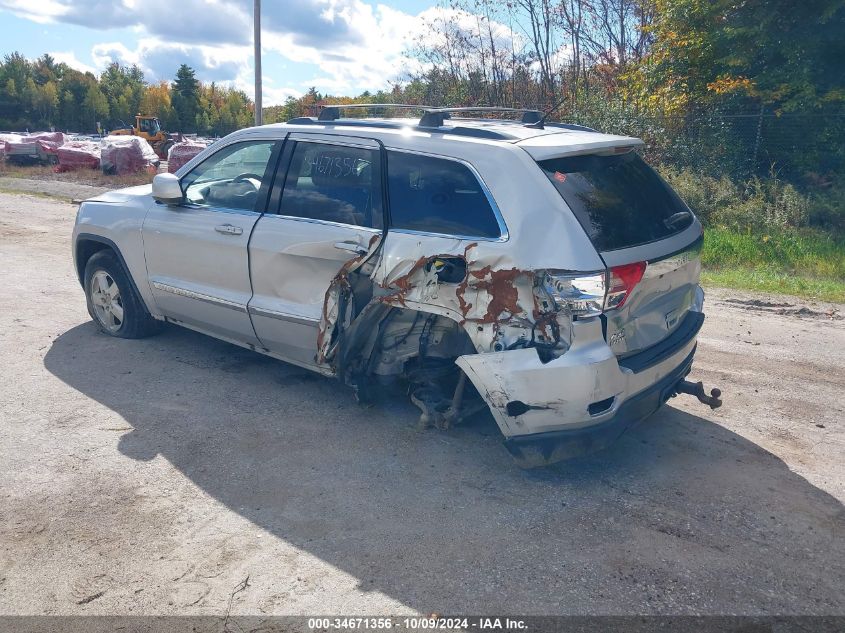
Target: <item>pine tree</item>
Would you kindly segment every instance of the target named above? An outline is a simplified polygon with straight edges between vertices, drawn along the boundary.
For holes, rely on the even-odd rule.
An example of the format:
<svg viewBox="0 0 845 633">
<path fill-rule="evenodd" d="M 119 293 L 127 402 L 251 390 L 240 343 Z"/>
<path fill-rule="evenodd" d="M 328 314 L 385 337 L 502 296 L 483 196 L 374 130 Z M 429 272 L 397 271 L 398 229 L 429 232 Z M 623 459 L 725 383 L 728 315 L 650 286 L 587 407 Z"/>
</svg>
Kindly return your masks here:
<svg viewBox="0 0 845 633">
<path fill-rule="evenodd" d="M 195 132 L 199 107 L 199 83 L 195 76 L 195 70 L 183 63 L 178 70 L 171 89 L 171 102 L 179 122 L 181 132 Z"/>
</svg>

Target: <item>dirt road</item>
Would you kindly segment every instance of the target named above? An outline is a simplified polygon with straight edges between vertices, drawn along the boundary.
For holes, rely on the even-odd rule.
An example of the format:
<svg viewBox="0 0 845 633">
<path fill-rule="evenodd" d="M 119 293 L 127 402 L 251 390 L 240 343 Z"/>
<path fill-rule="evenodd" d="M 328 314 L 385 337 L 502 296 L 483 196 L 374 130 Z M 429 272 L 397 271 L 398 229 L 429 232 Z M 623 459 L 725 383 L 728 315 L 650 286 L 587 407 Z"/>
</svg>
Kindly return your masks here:
<svg viewBox="0 0 845 633">
<path fill-rule="evenodd" d="M 693 377 L 724 389 L 726 405 L 715 413 L 690 399 L 676 400 L 601 456 L 525 473 L 511 463 L 492 421 L 484 419 L 448 433 L 418 430 L 416 409 L 402 402 L 364 409 L 336 382 L 176 327 L 153 339 L 126 342 L 99 335 L 89 321 L 71 264 L 69 243 L 74 206 L 28 196 L 0 194 L 0 256 L 4 278 L 0 297 L 0 614 L 219 614 L 230 605 L 232 614 L 376 613 L 632 613 L 845 614 L 845 459 L 845 323 L 831 306 L 711 291 Z"/>
</svg>

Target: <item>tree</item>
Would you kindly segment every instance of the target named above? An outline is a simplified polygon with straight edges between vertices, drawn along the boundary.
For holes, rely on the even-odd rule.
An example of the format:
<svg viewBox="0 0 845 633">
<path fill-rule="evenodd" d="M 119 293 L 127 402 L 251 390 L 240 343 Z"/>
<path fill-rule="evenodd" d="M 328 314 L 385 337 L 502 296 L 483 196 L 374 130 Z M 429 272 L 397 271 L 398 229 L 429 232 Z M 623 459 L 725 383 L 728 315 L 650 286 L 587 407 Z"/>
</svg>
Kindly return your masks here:
<svg viewBox="0 0 845 633">
<path fill-rule="evenodd" d="M 107 99 L 96 83 L 92 83 L 87 89 L 82 109 L 86 129 L 95 129 L 97 122 L 106 120 L 109 115 L 109 105 Z"/>
<path fill-rule="evenodd" d="M 64 90 L 61 95 L 59 102 L 59 117 L 60 126 L 66 129 L 79 129 L 81 116 L 79 105 L 74 94 L 71 90 Z"/>
<path fill-rule="evenodd" d="M 55 123 L 55 117 L 58 111 L 59 101 L 58 90 L 55 81 L 49 81 L 41 86 L 35 86 L 31 95 L 32 103 L 32 107 L 37 117 L 37 122 L 47 126 L 53 126 Z"/>
<path fill-rule="evenodd" d="M 60 78 L 61 71 L 60 66 L 56 64 L 55 59 L 46 52 L 33 63 L 33 70 L 34 78 L 37 84 L 43 85 L 49 82 L 57 82 Z"/>
<path fill-rule="evenodd" d="M 141 100 L 145 89 L 143 73 L 137 66 L 123 66 L 118 63 L 111 63 L 100 77 L 100 89 L 105 96 L 109 105 L 110 123 L 114 125 L 123 124 L 130 125 L 134 124 L 134 116 L 139 113 Z"/>
<path fill-rule="evenodd" d="M 807 0 L 798 4 L 788 0 L 774 0 L 765 3 L 734 0 L 655 0 L 655 18 L 649 31 L 653 39 L 651 51 L 631 75 L 630 86 L 634 95 L 646 104 L 671 111 L 689 112 L 690 108 L 740 99 L 778 111 L 820 107 L 845 102 L 845 92 L 840 65 L 845 49 L 841 26 L 845 20 L 845 6 L 838 0 Z"/>
<path fill-rule="evenodd" d="M 177 71 L 176 78 L 171 87 L 171 101 L 182 132 L 195 132 L 197 116 L 199 109 L 199 98 L 200 86 L 195 76 L 195 71 L 186 64 L 182 64 Z"/>
</svg>

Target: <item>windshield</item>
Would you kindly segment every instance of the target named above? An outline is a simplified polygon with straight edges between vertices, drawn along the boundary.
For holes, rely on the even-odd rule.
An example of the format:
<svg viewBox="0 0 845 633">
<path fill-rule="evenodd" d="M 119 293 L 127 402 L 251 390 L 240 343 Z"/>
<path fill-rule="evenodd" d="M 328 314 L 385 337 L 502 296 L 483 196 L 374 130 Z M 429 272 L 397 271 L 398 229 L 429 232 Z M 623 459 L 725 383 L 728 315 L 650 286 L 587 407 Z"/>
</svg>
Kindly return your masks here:
<svg viewBox="0 0 845 633">
<path fill-rule="evenodd" d="M 590 155 L 557 158 L 538 162 L 540 166 L 577 218 L 598 251 L 607 251 L 630 247 L 666 238 L 684 230 L 693 222 L 693 214 L 668 184 L 633 151 L 623 154 L 606 156 Z"/>
</svg>

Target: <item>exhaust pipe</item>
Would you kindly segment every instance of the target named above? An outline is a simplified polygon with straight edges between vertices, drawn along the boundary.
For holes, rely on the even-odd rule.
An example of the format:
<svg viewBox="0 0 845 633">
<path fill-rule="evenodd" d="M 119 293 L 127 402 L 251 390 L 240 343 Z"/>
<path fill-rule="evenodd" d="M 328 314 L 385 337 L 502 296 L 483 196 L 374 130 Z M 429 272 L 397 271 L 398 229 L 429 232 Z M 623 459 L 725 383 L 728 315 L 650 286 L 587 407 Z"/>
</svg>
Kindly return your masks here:
<svg viewBox="0 0 845 633">
<path fill-rule="evenodd" d="M 721 390 L 717 388 L 711 389 L 709 396 L 705 392 L 703 382 L 692 383 L 682 378 L 674 387 L 675 394 L 683 393 L 695 396 L 701 402 L 708 405 L 714 410 L 722 405 L 721 394 Z"/>
</svg>

